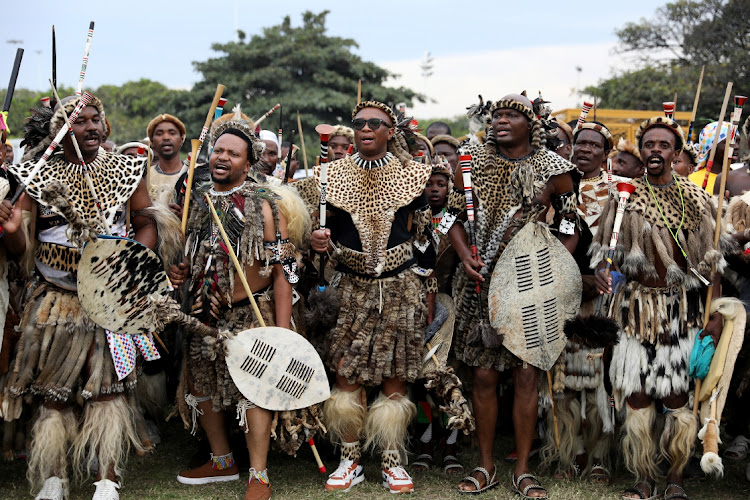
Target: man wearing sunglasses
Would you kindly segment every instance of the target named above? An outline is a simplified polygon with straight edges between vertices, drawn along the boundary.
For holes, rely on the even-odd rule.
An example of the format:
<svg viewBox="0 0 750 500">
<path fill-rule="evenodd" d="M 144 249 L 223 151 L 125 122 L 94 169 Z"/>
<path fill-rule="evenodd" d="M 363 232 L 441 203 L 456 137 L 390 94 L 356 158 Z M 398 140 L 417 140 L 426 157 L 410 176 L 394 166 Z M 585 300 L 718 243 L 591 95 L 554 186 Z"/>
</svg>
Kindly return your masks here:
<svg viewBox="0 0 750 500">
<path fill-rule="evenodd" d="M 341 447 L 341 463 L 326 483 L 326 491 L 346 491 L 364 480 L 359 437 L 365 437 L 365 447 L 379 448 L 382 453 L 382 484 L 392 493 L 408 493 L 414 490 L 412 479 L 402 466 L 408 425 L 416 413 L 416 407 L 406 396 L 406 384 L 415 381 L 420 370 L 426 321 L 431 321 L 432 313 L 422 280 L 431 273 L 435 256 L 428 240 L 432 214 L 423 191 L 431 172 L 431 166 L 414 162 L 402 131 L 396 129 L 397 116 L 384 104 L 369 100 L 354 108 L 352 125 L 357 153 L 329 164 L 327 171 L 328 229 L 313 231 L 311 246 L 316 252 L 332 254 L 340 280 L 336 291 L 340 301 L 338 320 L 330 334 L 329 367 L 336 372 L 336 384 L 324 407 L 326 422 L 333 438 Z M 363 386 L 381 387 L 381 393 L 368 410 Z M 437 282 L 427 286 L 433 305 Z M 320 178 L 320 169 L 316 167 L 316 178 Z"/>
</svg>

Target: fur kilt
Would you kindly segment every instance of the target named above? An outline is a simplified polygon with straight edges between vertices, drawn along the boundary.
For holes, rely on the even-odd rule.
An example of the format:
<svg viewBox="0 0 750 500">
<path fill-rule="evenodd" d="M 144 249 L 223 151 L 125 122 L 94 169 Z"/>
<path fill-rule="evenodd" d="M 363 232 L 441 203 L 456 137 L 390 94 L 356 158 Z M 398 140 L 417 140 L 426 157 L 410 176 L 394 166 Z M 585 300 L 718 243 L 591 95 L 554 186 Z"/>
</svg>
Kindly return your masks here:
<svg viewBox="0 0 750 500">
<path fill-rule="evenodd" d="M 341 305 L 337 323 L 331 333 L 328 363 L 330 368 L 349 382 L 370 386 L 379 386 L 385 379 L 394 378 L 411 383 L 419 376 L 424 346 L 423 342 L 427 316 L 426 295 L 420 279 L 410 268 L 395 276 L 381 279 L 367 278 L 346 274 L 342 274 L 338 290 Z"/>
<path fill-rule="evenodd" d="M 85 399 L 107 394 L 121 393 L 136 386 L 135 370 L 120 382 L 117 377 L 104 330 L 89 319 L 81 307 L 76 293 L 43 282 L 32 287 L 20 325 L 21 334 L 15 359 L 12 363 L 6 390 L 10 406 L 14 406 L 13 398 L 17 399 L 20 410 L 20 396 L 29 393 L 53 402 L 72 401 L 81 396 Z M 6 417 L 16 412 L 10 410 Z"/>
<path fill-rule="evenodd" d="M 610 372 L 613 388 L 620 398 L 642 391 L 652 398 L 660 399 L 672 394 L 683 394 L 689 390 L 688 364 L 695 337 L 702 325 L 704 301 L 699 290 L 687 290 L 681 286 L 672 286 L 664 288 L 650 288 L 630 280 L 614 297 L 610 307 L 610 316 L 620 324 L 619 342 L 613 350 Z"/>
<path fill-rule="evenodd" d="M 226 363 L 222 344 L 216 342 L 214 338 L 190 333 L 186 340 L 187 348 L 186 365 L 195 388 L 198 393 L 211 397 L 214 411 L 232 408 L 241 400 L 246 399 L 237 388 L 232 379 Z M 252 305 L 246 300 L 221 311 L 220 320 L 216 321 L 215 327 L 222 331 L 228 331 L 236 333 L 255 327 L 255 318 Z M 266 326 L 274 326 L 275 308 L 270 291 L 254 295 Z M 182 383 L 183 397 L 189 392 L 187 383 Z"/>
<path fill-rule="evenodd" d="M 453 281 L 454 302 L 456 310 L 456 325 L 453 340 L 453 348 L 457 359 L 472 367 L 478 367 L 484 369 L 493 369 L 500 372 L 513 368 L 522 362 L 504 346 L 495 349 L 485 348 L 480 337 L 476 341 L 472 339 L 475 328 L 480 324 L 480 297 L 476 292 L 476 283 L 468 279 L 463 269 L 463 265 L 460 262 Z M 488 292 L 495 261 L 491 265 L 492 269 L 486 274 L 481 289 L 481 311 L 487 325 L 489 325 L 489 305 Z"/>
</svg>

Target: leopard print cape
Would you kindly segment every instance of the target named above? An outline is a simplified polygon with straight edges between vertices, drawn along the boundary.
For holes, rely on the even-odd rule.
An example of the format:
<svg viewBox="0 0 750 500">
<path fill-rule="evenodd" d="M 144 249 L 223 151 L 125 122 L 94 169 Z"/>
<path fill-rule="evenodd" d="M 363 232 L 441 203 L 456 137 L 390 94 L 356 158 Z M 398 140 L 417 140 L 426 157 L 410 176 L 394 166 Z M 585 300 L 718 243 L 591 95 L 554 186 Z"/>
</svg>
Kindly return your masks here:
<svg viewBox="0 0 750 500">
<path fill-rule="evenodd" d="M 463 152 L 472 156 L 471 176 L 476 218 L 476 232 L 477 244 L 482 260 L 486 263 L 496 261 L 502 250 L 501 245 L 503 238 L 517 211 L 522 208 L 525 214 L 531 210 L 533 198 L 543 190 L 551 177 L 571 171 L 576 167 L 558 155 L 545 149 L 539 149 L 520 159 L 509 159 L 497 153 L 489 152 L 488 145 L 472 145 L 465 146 Z M 449 194 L 448 211 L 461 213 L 466 210 L 465 194 L 455 189 Z M 490 162 L 490 153 L 495 157 Z"/>
<path fill-rule="evenodd" d="M 395 157 L 387 164 L 376 168 L 366 169 L 356 165 L 350 156 L 328 164 L 327 171 L 327 202 L 349 213 L 359 234 L 366 260 L 367 275 L 378 276 L 382 273 L 385 264 L 387 244 L 395 214 L 398 209 L 409 204 L 422 193 L 431 173 L 431 166 L 411 161 L 405 164 Z M 315 167 L 314 171 L 318 189 L 320 189 L 320 167 Z"/>
<path fill-rule="evenodd" d="M 115 220 L 116 214 L 134 193 L 143 175 L 146 159 L 110 153 L 100 148 L 95 160 L 87 165 L 89 173 L 107 223 L 111 227 Z M 9 170 L 20 180 L 25 180 L 27 184 L 26 193 L 40 205 L 47 206 L 40 198 L 43 187 L 56 180 L 68 186 L 70 190 L 70 202 L 87 222 L 98 222 L 98 215 L 94 197 L 90 191 L 81 164 L 68 162 L 61 151 L 52 156 L 33 179 L 28 179 L 36 161 L 27 161 L 17 165 L 9 165 Z M 52 211 L 62 215 L 56 207 L 49 206 Z"/>
</svg>

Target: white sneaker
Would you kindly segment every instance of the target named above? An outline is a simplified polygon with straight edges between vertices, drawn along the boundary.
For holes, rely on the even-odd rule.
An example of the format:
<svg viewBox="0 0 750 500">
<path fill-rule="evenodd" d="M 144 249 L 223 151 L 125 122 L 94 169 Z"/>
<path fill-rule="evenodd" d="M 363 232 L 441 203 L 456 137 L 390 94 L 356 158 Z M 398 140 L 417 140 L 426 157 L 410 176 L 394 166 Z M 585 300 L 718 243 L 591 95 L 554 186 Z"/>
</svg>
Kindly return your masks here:
<svg viewBox="0 0 750 500">
<path fill-rule="evenodd" d="M 350 460 L 342 460 L 336 470 L 330 475 L 325 485 L 325 490 L 329 492 L 336 491 L 347 492 L 355 485 L 364 482 L 365 478 L 362 465 L 358 464 Z"/>
<path fill-rule="evenodd" d="M 67 496 L 67 480 L 64 480 L 58 477 L 53 476 L 46 479 L 41 490 L 36 497 L 36 500 L 64 500 Z"/>
<path fill-rule="evenodd" d="M 119 483 L 106 479 L 102 479 L 102 480 L 95 482 L 96 490 L 91 500 L 119 500 L 119 492 L 117 491 L 120 487 Z"/>
<path fill-rule="evenodd" d="M 410 493 L 414 491 L 414 487 L 412 479 L 405 469 L 400 466 L 382 469 L 383 486 L 389 489 L 390 493 L 394 494 L 403 493 Z"/>
</svg>

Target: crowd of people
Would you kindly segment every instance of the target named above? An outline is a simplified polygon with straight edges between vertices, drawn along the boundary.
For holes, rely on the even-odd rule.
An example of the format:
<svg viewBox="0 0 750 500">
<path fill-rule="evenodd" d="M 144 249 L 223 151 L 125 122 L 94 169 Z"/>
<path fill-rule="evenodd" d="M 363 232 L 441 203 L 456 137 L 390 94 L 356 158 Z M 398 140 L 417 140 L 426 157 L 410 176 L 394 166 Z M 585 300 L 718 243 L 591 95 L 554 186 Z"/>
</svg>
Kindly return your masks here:
<svg viewBox="0 0 750 500">
<path fill-rule="evenodd" d="M 128 452 L 146 453 L 160 442 L 156 425 L 173 402 L 188 429 L 206 438 L 205 456 L 176 477 L 181 484 L 200 485 L 240 479 L 230 416 L 235 413 L 250 457 L 245 500 L 269 499 L 273 488 L 266 460 L 273 446 L 294 455 L 309 434 L 328 440 L 340 451 L 339 464 L 324 483 L 325 492 L 346 492 L 365 480 L 362 462 L 367 450 L 380 452 L 381 484 L 392 493 L 412 493 L 418 472 L 434 467 L 440 450 L 445 474 L 455 474 L 460 494 L 480 494 L 503 482 L 523 498 L 547 498 L 548 492 L 529 461 L 539 451 L 539 470 L 558 478 L 610 483 L 618 455 L 634 482 L 623 498 L 686 499 L 685 470 L 709 456 L 711 430 L 727 407 L 724 458 L 743 459 L 749 450 L 741 397 L 748 378 L 741 344 L 749 301 L 745 248 L 750 244 L 749 165 L 738 161 L 722 171 L 741 148 L 730 123 L 712 122 L 693 141 L 669 114 L 642 122 L 632 143 L 586 117 L 569 123 L 554 118 L 545 101 L 514 93 L 469 108 L 470 134 L 455 138 L 447 124 L 438 121 L 423 130 L 401 110 L 376 101 L 358 102 L 349 119 L 321 131 L 321 157 L 309 176 L 302 175 L 300 148 L 261 128 L 237 106 L 213 120 L 201 157 L 183 161 L 179 153 L 189 133 L 180 119 L 166 112 L 153 118 L 143 140 L 113 145 L 103 102 L 87 93 L 33 109 L 25 124 L 22 158 L 13 160 L 1 147 L 0 307 L 4 324 L 0 373 L 5 457 L 25 454 L 36 499 L 59 500 L 68 497 L 70 473 L 96 475 L 94 499 L 116 499 Z M 229 371 L 223 344 L 197 327 L 174 328 L 152 334 L 124 336 L 95 324 L 80 304 L 77 275 L 82 246 L 97 233 L 132 239 L 157 253 L 173 287 L 198 323 L 230 335 L 266 324 L 297 332 L 317 350 L 328 372 L 331 397 L 306 409 L 276 412 L 265 400 L 248 400 Z M 500 391 L 510 395 L 515 447 L 512 477 L 499 479 L 495 459 Z M 463 478 L 461 445 L 471 439 L 478 444 L 478 465 Z M 713 350 L 725 373 L 707 377 Z M 52 140 L 73 115 L 69 133 L 57 147 Z M 35 170 L 50 144 L 54 152 Z M 701 462 L 703 474 L 717 471 Z M 747 138 L 750 118 L 740 130 Z M 704 401 L 699 418 L 692 409 Z"/>
</svg>

